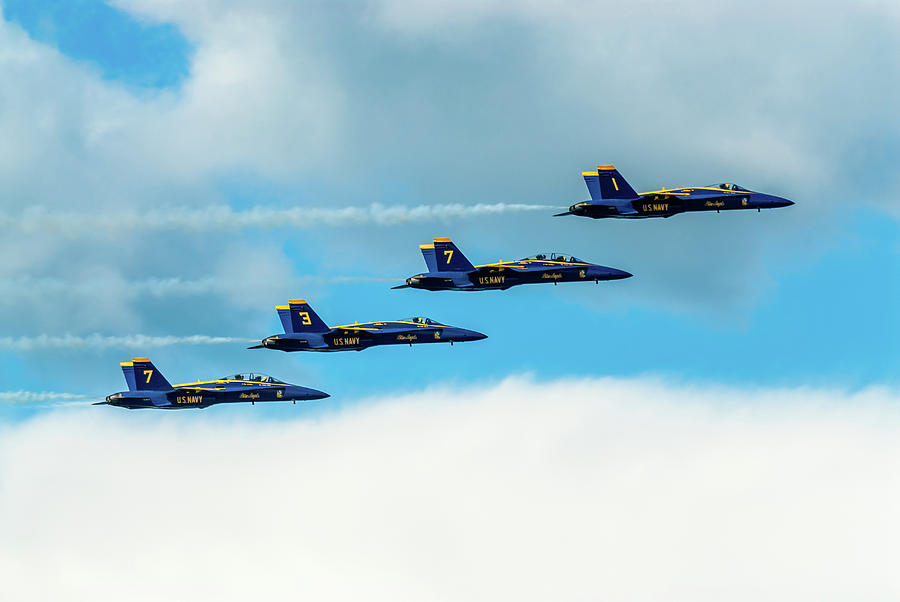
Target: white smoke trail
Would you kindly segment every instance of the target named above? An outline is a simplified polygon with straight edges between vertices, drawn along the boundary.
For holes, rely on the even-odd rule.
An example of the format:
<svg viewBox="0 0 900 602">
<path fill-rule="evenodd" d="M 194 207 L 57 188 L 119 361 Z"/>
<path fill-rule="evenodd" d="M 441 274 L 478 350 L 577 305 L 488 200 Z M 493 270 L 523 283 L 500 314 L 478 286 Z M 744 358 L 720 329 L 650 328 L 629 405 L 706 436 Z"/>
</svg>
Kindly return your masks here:
<svg viewBox="0 0 900 602">
<path fill-rule="evenodd" d="M 367 224 L 388 225 L 409 222 L 431 221 L 492 215 L 515 212 L 542 211 L 556 208 L 552 206 L 513 203 L 445 204 L 410 206 L 373 203 L 367 206 L 354 206 L 336 209 L 297 207 L 283 209 L 256 207 L 246 210 L 236 210 L 228 206 L 210 206 L 202 208 L 181 207 L 149 210 L 145 212 L 100 213 L 91 214 L 51 211 L 43 207 L 30 207 L 17 216 L 0 214 L 0 229 L 17 230 L 27 233 L 78 235 L 97 230 L 188 230 L 193 231 L 220 230 L 233 231 L 250 228 L 294 227 L 303 228 L 324 225 L 330 226 Z"/>
<path fill-rule="evenodd" d="M 87 336 L 64 335 L 60 336 L 45 335 L 16 337 L 0 337 L 0 350 L 17 351 L 28 351 L 52 349 L 76 349 L 87 348 L 98 349 L 121 348 L 139 348 L 143 349 L 176 345 L 212 345 L 219 344 L 252 342 L 256 339 L 249 339 L 229 337 L 218 337 L 203 335 L 177 336 L 152 336 L 148 335 L 106 336 L 95 333 Z"/>
<path fill-rule="evenodd" d="M 18 391 L 0 391 L 0 403 L 24 403 L 47 402 L 82 402 L 92 398 L 88 395 L 44 391 L 38 392 L 20 390 Z"/>
</svg>

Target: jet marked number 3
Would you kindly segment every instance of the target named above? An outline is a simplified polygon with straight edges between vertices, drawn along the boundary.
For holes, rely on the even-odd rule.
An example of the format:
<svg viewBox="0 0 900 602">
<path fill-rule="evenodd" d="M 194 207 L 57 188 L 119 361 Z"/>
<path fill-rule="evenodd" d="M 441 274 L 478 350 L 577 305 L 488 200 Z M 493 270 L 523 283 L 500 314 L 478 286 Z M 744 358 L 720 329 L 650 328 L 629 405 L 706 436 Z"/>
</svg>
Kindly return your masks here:
<svg viewBox="0 0 900 602">
<path fill-rule="evenodd" d="M 153 373 L 153 369 L 147 369 L 149 370 L 144 370 L 143 373 L 146 377 L 146 384 L 149 384 L 151 378 Z"/>
<path fill-rule="evenodd" d="M 447 259 L 447 264 L 449 265 L 451 261 L 454 250 L 446 250 L 443 252 Z"/>
<path fill-rule="evenodd" d="M 311 320 L 308 312 L 298 312 L 299 315 L 301 319 L 301 323 L 304 325 L 311 325 Z"/>
</svg>

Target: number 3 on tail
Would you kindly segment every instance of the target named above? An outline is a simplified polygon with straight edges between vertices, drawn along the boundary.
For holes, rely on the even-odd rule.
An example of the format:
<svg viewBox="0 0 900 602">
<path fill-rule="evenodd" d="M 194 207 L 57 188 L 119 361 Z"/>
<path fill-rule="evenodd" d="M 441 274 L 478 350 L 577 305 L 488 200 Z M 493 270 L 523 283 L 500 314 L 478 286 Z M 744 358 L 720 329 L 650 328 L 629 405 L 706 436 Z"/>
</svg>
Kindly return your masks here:
<svg viewBox="0 0 900 602">
<path fill-rule="evenodd" d="M 454 251 L 452 249 L 450 250 L 446 250 L 443 252 L 447 259 L 446 263 L 449 265 L 451 261 L 452 257 Z"/>
<path fill-rule="evenodd" d="M 311 325 L 311 320 L 308 312 L 298 312 L 299 315 L 301 319 L 301 323 L 304 325 Z"/>
<path fill-rule="evenodd" d="M 146 384 L 149 384 L 151 378 L 153 373 L 153 370 L 149 369 L 148 370 L 144 370 L 143 373 L 146 377 Z"/>
</svg>

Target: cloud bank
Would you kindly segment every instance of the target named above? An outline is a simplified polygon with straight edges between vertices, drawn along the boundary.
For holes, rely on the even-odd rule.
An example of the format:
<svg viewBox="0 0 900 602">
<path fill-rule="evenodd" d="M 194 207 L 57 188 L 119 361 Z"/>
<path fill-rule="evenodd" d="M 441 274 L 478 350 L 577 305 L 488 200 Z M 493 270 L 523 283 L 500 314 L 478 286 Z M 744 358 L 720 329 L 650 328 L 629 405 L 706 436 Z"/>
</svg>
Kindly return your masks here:
<svg viewBox="0 0 900 602">
<path fill-rule="evenodd" d="M 582 380 L 538 384 L 522 377 L 491 385 L 432 390 L 359 403 L 335 412 L 278 421 L 257 420 L 261 408 L 215 408 L 204 413 L 129 413 L 101 407 L 53 412 L 5 430 L 0 437 L 0 541 L 0 598 L 14 600 L 63 599 L 120 600 L 198 599 L 433 600 L 791 600 L 896 599 L 900 594 L 897 560 L 900 446 L 898 396 L 892 391 L 739 390 L 636 380 Z M 297 416 L 298 406 L 267 408 L 280 416 Z"/>
</svg>

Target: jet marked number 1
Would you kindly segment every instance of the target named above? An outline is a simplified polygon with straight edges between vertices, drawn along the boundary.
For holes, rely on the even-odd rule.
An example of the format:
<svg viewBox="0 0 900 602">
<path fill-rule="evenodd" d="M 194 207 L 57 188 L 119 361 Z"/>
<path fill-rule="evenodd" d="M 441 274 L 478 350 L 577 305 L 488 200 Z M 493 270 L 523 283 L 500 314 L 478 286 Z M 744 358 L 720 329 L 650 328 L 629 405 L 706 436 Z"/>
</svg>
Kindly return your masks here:
<svg viewBox="0 0 900 602">
<path fill-rule="evenodd" d="M 149 384 L 151 378 L 153 373 L 153 369 L 147 369 L 149 370 L 144 370 L 143 373 L 146 377 L 146 384 Z"/>
<path fill-rule="evenodd" d="M 451 261 L 452 257 L 454 251 L 452 249 L 450 250 L 445 250 L 444 253 L 447 259 L 447 264 L 449 265 Z"/>
</svg>

